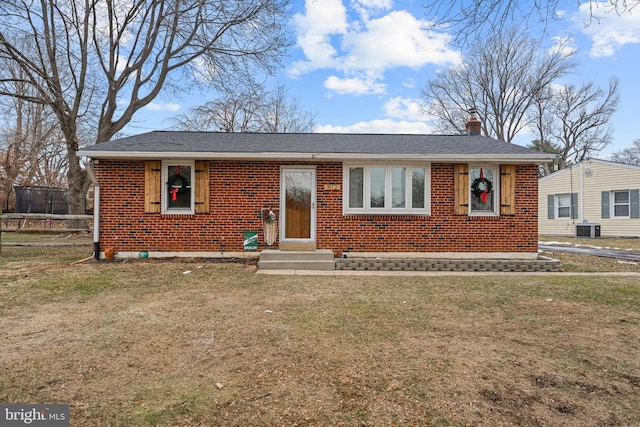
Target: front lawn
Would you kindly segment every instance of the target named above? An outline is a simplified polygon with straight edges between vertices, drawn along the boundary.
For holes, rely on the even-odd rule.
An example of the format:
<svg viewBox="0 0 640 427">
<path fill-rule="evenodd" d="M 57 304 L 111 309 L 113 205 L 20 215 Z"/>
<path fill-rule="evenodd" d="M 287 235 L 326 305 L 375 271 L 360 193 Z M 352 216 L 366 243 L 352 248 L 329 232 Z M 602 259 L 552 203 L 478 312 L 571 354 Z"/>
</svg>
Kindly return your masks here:
<svg viewBox="0 0 640 427">
<path fill-rule="evenodd" d="M 0 258 L 0 403 L 69 403 L 72 426 L 291 425 L 437 425 L 541 425 L 590 426 L 640 424 L 640 289 L 637 277 L 558 275 L 387 276 L 257 276 L 252 265 L 195 261 L 71 262 L 87 257 L 87 248 L 3 248 Z"/>
</svg>

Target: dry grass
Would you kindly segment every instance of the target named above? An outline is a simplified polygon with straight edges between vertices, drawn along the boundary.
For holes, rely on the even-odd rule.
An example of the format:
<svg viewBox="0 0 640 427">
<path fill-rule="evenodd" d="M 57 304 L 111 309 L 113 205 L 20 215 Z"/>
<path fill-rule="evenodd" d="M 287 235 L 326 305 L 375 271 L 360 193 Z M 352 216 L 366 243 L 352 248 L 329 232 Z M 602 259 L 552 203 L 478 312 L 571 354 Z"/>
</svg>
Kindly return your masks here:
<svg viewBox="0 0 640 427">
<path fill-rule="evenodd" d="M 0 401 L 15 403 L 70 403 L 73 426 L 300 425 L 409 425 L 464 426 L 468 425 L 593 426 L 640 425 L 640 288 L 636 277 L 555 275 L 494 275 L 403 277 L 316 277 L 255 275 L 253 266 L 202 261 L 141 261 L 69 265 L 71 260 L 87 256 L 79 248 L 49 249 L 3 248 L 0 264 Z"/>
<path fill-rule="evenodd" d="M 593 247 L 621 250 L 629 250 L 637 252 L 640 252 L 640 238 L 596 238 L 592 239 L 588 238 L 580 238 L 560 236 L 540 236 L 539 240 L 542 242 L 560 242 L 570 244 L 574 246 Z"/>
<path fill-rule="evenodd" d="M 564 271 L 575 272 L 631 272 L 640 273 L 640 263 L 633 261 L 628 261 L 611 258 L 598 257 L 560 252 L 548 252 L 543 255 L 562 260 Z M 580 238 L 544 236 L 540 238 L 540 242 L 556 242 L 573 246 L 584 247 L 591 247 L 640 252 L 640 239 L 636 238 L 602 238 L 590 239 Z"/>
</svg>

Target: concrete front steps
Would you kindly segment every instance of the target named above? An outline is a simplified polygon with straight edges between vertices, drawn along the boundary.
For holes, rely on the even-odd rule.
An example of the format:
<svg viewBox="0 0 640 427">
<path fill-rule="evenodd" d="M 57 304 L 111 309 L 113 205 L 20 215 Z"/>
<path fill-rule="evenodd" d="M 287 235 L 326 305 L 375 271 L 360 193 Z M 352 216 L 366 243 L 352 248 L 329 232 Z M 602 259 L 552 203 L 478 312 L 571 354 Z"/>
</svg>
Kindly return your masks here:
<svg viewBox="0 0 640 427">
<path fill-rule="evenodd" d="M 335 264 L 334 255 L 331 250 L 297 251 L 263 250 L 260 254 L 258 265 L 258 269 L 285 270 L 335 270 Z"/>
</svg>

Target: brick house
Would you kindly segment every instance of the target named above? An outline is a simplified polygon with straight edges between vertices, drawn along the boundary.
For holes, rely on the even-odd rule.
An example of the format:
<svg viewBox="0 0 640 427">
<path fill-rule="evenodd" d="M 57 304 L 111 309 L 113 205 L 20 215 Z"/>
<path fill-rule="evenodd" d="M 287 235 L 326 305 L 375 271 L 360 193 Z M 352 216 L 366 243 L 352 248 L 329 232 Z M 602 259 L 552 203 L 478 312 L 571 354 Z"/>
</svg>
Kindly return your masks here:
<svg viewBox="0 0 640 427">
<path fill-rule="evenodd" d="M 333 257 L 374 256 L 457 258 L 536 259 L 538 240 L 538 164 L 549 159 L 549 155 L 480 135 L 471 121 L 471 130 L 464 135 L 294 134 L 207 133 L 174 131 L 151 132 L 82 148 L 77 154 L 91 158 L 87 166 L 97 186 L 95 248 L 104 257 L 104 248 L 114 248 L 118 257 L 135 257 L 144 250 L 152 257 L 169 256 L 219 257 L 245 255 L 245 232 L 258 232 L 257 253 L 268 250 L 329 250 Z M 275 215 L 275 234 L 269 238 L 274 226 L 267 230 L 264 217 L 271 210 Z"/>
</svg>

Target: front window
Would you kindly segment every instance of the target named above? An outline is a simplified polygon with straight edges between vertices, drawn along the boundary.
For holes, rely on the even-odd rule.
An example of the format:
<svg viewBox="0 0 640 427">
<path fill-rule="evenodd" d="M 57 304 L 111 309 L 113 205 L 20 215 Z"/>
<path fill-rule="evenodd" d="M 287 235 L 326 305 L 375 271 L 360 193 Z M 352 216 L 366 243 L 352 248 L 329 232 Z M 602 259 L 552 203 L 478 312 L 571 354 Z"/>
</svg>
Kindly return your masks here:
<svg viewBox="0 0 640 427">
<path fill-rule="evenodd" d="M 162 199 L 163 213 L 194 214 L 193 199 L 193 190 L 194 172 L 193 162 L 185 161 L 164 161 L 162 169 L 163 180 L 163 194 Z"/>
<path fill-rule="evenodd" d="M 491 214 L 497 214 L 497 207 L 496 194 L 499 194 L 497 187 L 498 183 L 497 177 L 499 177 L 496 168 L 490 167 L 471 167 L 469 170 L 470 186 L 470 199 L 471 214 L 478 214 L 482 215 Z"/>
<path fill-rule="evenodd" d="M 428 214 L 428 187 L 429 169 L 427 165 L 371 164 L 373 165 L 361 165 L 345 166 L 344 189 L 344 213 L 395 213 Z"/>
<path fill-rule="evenodd" d="M 613 217 L 624 217 L 628 218 L 630 211 L 630 204 L 629 191 L 625 190 L 626 191 L 613 191 Z"/>
<path fill-rule="evenodd" d="M 370 208 L 385 208 L 385 167 L 371 167 L 370 170 Z"/>
<path fill-rule="evenodd" d="M 557 206 L 556 219 L 571 219 L 571 194 L 562 194 L 556 196 L 557 200 Z"/>
<path fill-rule="evenodd" d="M 406 185 L 406 181 L 407 167 L 391 167 L 391 204 L 392 208 L 405 208 L 407 196 L 406 192 L 407 188 Z"/>
<path fill-rule="evenodd" d="M 349 177 L 348 184 L 348 192 L 349 196 L 348 201 L 348 209 L 362 209 L 364 206 L 364 167 L 350 167 L 347 173 Z"/>
<path fill-rule="evenodd" d="M 412 193 L 412 208 L 417 209 L 423 209 L 426 207 L 425 200 L 425 188 L 426 178 L 425 174 L 426 172 L 425 168 L 419 167 L 412 167 L 412 179 L 411 183 Z"/>
</svg>

